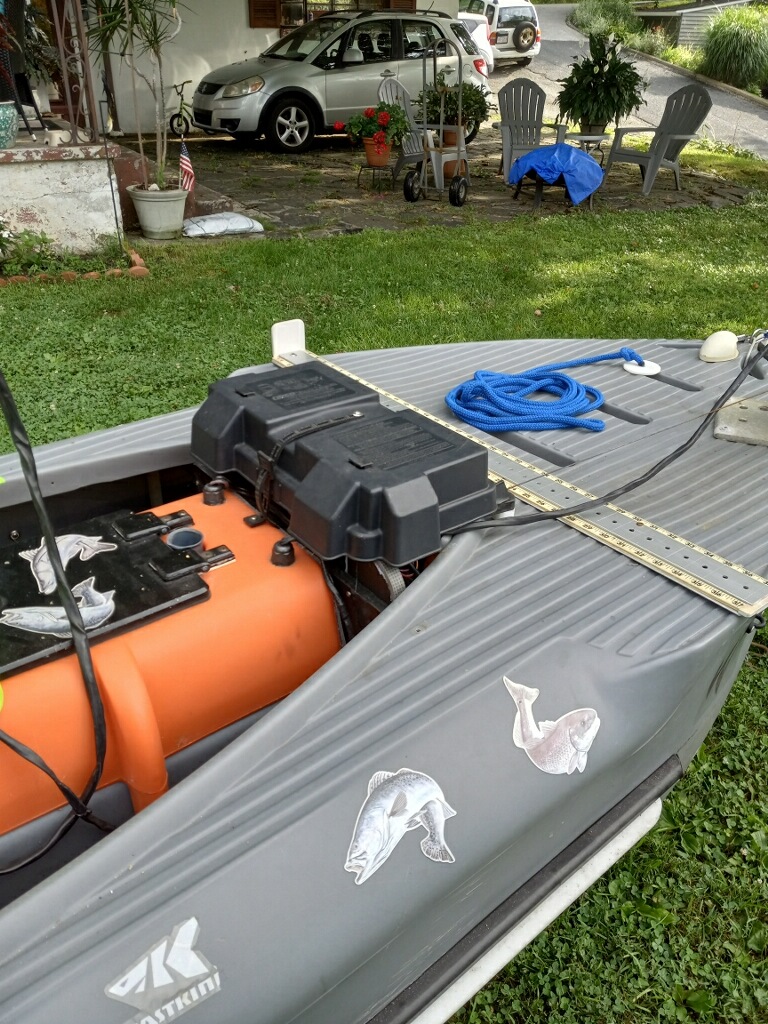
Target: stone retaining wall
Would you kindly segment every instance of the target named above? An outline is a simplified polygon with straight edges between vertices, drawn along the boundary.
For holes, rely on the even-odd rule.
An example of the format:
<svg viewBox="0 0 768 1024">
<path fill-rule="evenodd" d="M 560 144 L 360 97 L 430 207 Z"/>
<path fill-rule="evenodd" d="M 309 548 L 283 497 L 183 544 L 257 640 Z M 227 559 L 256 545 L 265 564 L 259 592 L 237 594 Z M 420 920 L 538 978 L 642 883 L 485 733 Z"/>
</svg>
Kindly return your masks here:
<svg viewBox="0 0 768 1024">
<path fill-rule="evenodd" d="M 80 253 L 92 252 L 106 240 L 116 238 L 123 227 L 113 163 L 120 151 L 118 146 L 91 145 L 77 146 L 23 146 L 18 143 L 13 149 L 0 149 L 0 219 L 14 231 L 27 229 L 48 235 L 59 249 Z"/>
</svg>

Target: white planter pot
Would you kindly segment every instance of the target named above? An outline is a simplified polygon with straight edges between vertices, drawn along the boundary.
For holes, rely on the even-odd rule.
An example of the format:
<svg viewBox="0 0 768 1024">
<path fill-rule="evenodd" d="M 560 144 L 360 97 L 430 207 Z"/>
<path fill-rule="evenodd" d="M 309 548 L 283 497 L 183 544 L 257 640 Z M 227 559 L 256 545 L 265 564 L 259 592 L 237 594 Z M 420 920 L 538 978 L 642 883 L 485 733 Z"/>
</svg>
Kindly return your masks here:
<svg viewBox="0 0 768 1024">
<path fill-rule="evenodd" d="M 184 189 L 149 191 L 137 185 L 130 185 L 126 187 L 134 204 L 143 234 L 151 239 L 172 239 L 181 236 L 183 223 L 185 202 L 189 192 Z"/>
</svg>

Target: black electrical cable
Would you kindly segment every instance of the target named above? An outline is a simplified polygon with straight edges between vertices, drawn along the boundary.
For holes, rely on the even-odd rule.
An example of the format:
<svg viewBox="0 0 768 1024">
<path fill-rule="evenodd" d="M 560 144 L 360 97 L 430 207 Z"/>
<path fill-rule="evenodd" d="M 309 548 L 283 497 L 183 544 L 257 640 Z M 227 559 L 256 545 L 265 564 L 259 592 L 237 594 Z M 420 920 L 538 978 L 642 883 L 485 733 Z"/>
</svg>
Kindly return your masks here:
<svg viewBox="0 0 768 1024">
<path fill-rule="evenodd" d="M 67 581 L 55 536 L 43 499 L 31 444 L 6 378 L 0 370 L 0 405 L 20 461 L 22 472 L 27 485 L 57 584 L 57 592 L 70 626 L 74 648 L 82 674 L 93 722 L 95 749 L 95 765 L 82 793 L 78 796 L 56 774 L 41 757 L 21 742 L 0 731 L 0 740 L 52 779 L 69 803 L 72 810 L 41 849 L 13 864 L 0 868 L 0 875 L 13 872 L 39 859 L 64 836 L 79 818 L 87 821 L 106 832 L 112 831 L 114 826 L 94 815 L 87 805 L 97 787 L 103 772 L 107 736 L 104 709 L 97 683 L 88 640 L 80 611 Z"/>
<path fill-rule="evenodd" d="M 603 495 L 574 506 L 557 510 L 534 513 L 521 516 L 508 516 L 477 520 L 445 532 L 450 536 L 474 530 L 512 527 L 559 519 L 568 516 L 580 514 L 613 501 L 647 482 L 691 448 L 701 436 L 713 418 L 740 386 L 760 359 L 766 357 L 766 346 L 759 344 L 756 353 L 749 358 L 740 372 L 719 398 L 690 437 L 677 448 L 665 456 L 641 476 Z"/>
</svg>

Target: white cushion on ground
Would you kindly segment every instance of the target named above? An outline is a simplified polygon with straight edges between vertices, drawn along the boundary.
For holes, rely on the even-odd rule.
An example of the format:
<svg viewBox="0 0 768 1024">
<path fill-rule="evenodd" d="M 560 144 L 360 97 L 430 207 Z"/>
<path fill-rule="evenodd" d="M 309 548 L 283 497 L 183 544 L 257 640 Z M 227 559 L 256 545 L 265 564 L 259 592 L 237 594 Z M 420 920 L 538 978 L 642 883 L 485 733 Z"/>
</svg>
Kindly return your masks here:
<svg viewBox="0 0 768 1024">
<path fill-rule="evenodd" d="M 255 220 L 242 214 L 231 212 L 223 212 L 185 219 L 183 223 L 183 234 L 188 237 L 206 237 L 263 232 L 263 225 Z"/>
</svg>

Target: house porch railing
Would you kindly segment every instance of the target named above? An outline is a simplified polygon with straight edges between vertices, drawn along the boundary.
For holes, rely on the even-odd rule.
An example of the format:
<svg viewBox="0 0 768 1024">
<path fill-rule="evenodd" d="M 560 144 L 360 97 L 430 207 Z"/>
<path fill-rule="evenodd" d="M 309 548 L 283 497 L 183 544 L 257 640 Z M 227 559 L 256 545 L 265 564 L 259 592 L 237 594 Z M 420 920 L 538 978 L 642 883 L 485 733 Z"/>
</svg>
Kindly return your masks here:
<svg viewBox="0 0 768 1024">
<path fill-rule="evenodd" d="M 95 143 L 102 134 L 101 121 L 96 103 L 91 64 L 89 58 L 87 30 L 80 0 L 53 0 L 51 7 L 52 18 L 62 71 L 62 99 L 67 111 L 67 119 L 71 127 L 71 145 Z"/>
</svg>

